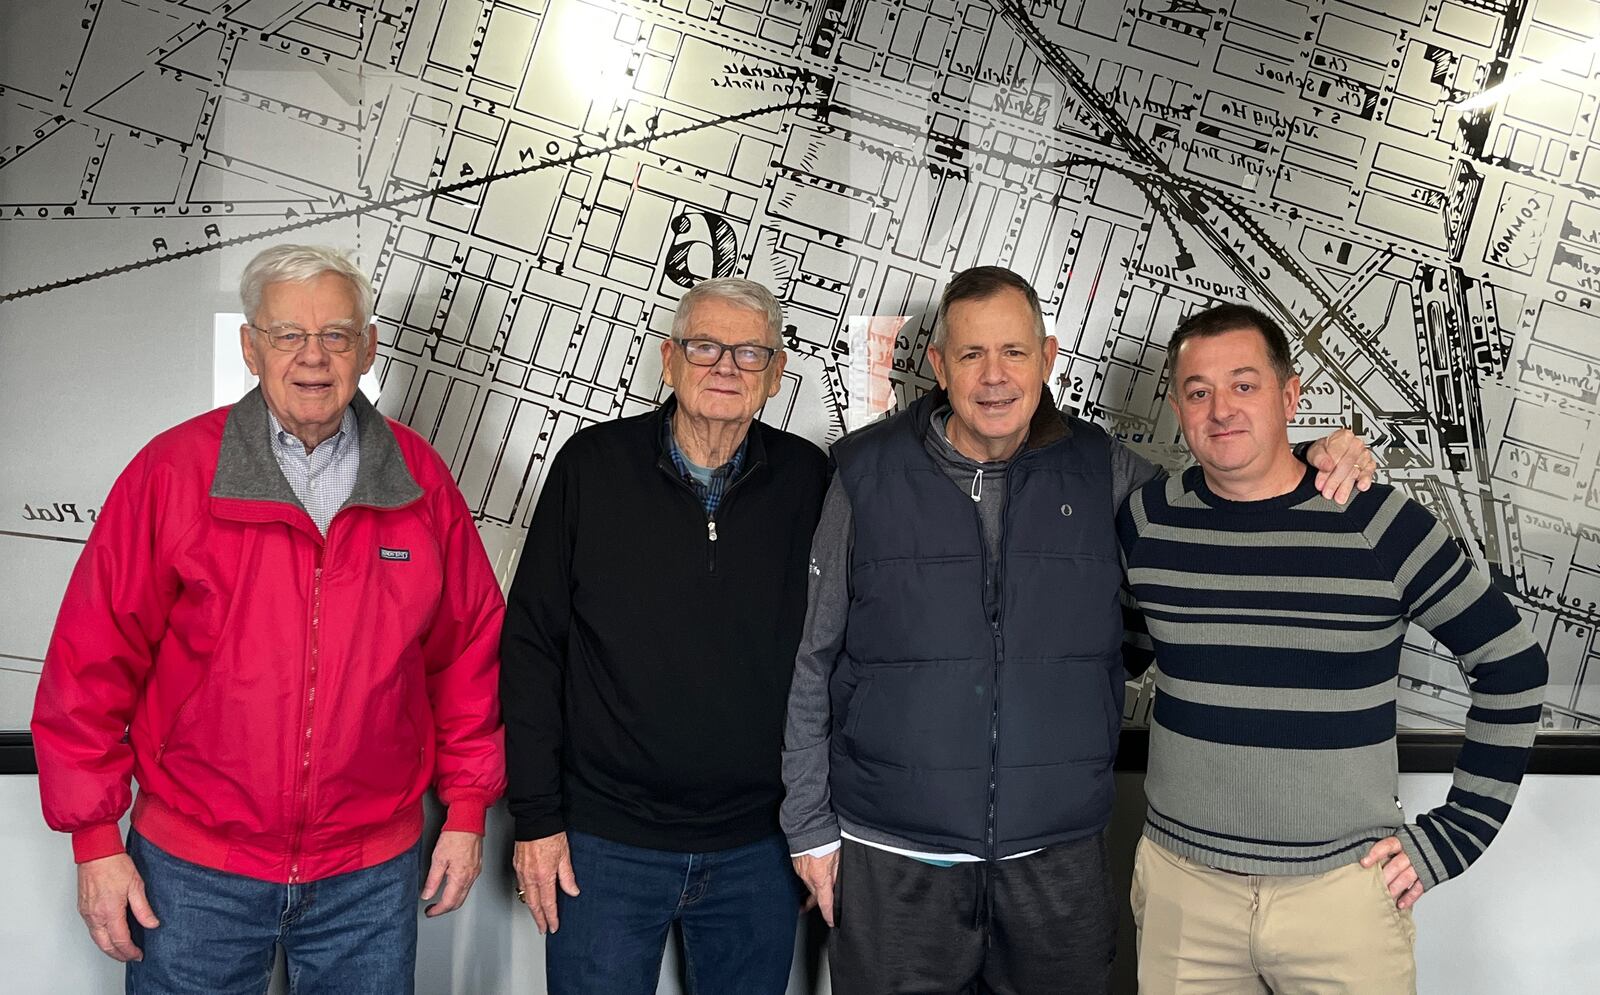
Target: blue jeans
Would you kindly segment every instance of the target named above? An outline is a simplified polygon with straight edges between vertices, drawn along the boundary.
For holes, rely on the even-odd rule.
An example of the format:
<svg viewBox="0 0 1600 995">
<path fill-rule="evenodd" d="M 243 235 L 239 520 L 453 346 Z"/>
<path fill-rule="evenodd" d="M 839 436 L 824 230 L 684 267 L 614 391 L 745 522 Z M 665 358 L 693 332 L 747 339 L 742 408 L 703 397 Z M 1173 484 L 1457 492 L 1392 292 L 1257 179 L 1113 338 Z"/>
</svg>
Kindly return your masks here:
<svg viewBox="0 0 1600 995">
<path fill-rule="evenodd" d="M 743 847 L 703 853 L 685 853 L 639 848 L 572 831 L 567 832 L 579 897 L 557 892 L 559 929 L 548 936 L 546 950 L 548 995 L 654 995 L 665 945 L 672 922 L 680 923 L 689 995 L 782 995 L 787 987 L 802 893 L 782 836 L 775 835 Z"/>
<path fill-rule="evenodd" d="M 257 995 L 267 991 L 279 943 L 287 955 L 289 991 L 295 995 L 408 995 L 413 992 L 420 879 L 420 842 L 405 853 L 376 866 L 304 884 L 277 884 L 203 867 L 165 853 L 134 832 L 129 834 L 128 851 L 145 883 L 147 896 L 161 926 L 147 930 L 129 915 L 133 941 L 143 949 L 143 960 L 127 964 L 126 991 L 131 995 Z"/>
</svg>

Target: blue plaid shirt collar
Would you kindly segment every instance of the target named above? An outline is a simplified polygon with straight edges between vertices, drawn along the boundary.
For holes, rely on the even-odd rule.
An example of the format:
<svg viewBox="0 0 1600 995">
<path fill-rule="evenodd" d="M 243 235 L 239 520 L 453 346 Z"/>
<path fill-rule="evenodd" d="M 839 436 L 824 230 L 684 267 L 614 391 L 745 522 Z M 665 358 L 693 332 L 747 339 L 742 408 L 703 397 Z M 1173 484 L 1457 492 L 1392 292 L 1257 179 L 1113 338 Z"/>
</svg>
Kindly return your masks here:
<svg viewBox="0 0 1600 995">
<path fill-rule="evenodd" d="M 672 428 L 672 416 L 663 417 L 663 443 L 679 475 L 695 492 L 700 498 L 708 518 L 714 517 L 727 488 L 738 476 L 744 462 L 749 443 L 748 433 L 730 460 L 712 471 L 709 486 L 704 486 L 690 473 L 688 463 L 676 441 Z"/>
</svg>

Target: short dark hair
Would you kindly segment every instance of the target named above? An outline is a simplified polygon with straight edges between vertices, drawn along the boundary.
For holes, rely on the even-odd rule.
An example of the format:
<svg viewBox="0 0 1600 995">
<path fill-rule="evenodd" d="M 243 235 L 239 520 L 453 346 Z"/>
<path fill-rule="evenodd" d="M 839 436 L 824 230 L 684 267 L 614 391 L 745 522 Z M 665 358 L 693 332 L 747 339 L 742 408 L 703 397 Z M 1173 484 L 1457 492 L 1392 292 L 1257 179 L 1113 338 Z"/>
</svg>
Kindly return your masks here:
<svg viewBox="0 0 1600 995">
<path fill-rule="evenodd" d="M 1265 341 L 1270 362 L 1281 384 L 1286 384 L 1296 373 L 1293 363 L 1288 339 L 1282 327 L 1268 315 L 1256 308 L 1240 304 L 1223 304 L 1196 313 L 1183 320 L 1171 337 L 1168 346 L 1169 371 L 1174 373 L 1180 346 L 1189 339 L 1210 337 L 1241 329 L 1253 329 L 1259 332 Z"/>
<path fill-rule="evenodd" d="M 931 346 L 942 350 L 948 335 L 948 312 L 951 306 L 962 301 L 986 299 L 1005 289 L 1015 290 L 1023 294 L 1033 314 L 1038 337 L 1041 341 L 1047 336 L 1039 296 L 1030 283 L 1020 275 L 1006 268 L 997 266 L 976 266 L 957 273 L 946 286 L 936 313 Z"/>
</svg>

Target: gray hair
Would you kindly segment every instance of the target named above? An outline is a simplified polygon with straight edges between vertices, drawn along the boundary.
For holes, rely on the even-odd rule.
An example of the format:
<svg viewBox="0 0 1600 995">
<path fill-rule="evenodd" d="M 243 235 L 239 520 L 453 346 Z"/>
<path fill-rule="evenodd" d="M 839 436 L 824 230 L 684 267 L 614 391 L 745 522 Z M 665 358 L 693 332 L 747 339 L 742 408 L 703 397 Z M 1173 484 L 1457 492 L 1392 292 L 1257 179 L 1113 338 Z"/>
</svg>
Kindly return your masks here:
<svg viewBox="0 0 1600 995">
<path fill-rule="evenodd" d="M 712 278 L 698 283 L 681 298 L 673 320 L 671 334 L 674 339 L 682 339 L 694 307 L 704 300 L 720 300 L 740 308 L 764 313 L 769 334 L 775 346 L 782 348 L 782 315 L 780 306 L 771 292 L 760 283 L 740 278 Z"/>
<path fill-rule="evenodd" d="M 327 273 L 334 273 L 348 280 L 355 293 L 360 322 L 364 325 L 371 320 L 374 304 L 374 291 L 366 274 L 342 253 L 327 247 L 290 244 L 281 244 L 263 250 L 250 261 L 241 276 L 240 297 L 247 321 L 254 323 L 266 286 L 280 282 L 305 282 Z"/>
<path fill-rule="evenodd" d="M 1025 278 L 1006 268 L 995 266 L 970 267 L 955 275 L 946 287 L 937 310 L 930 347 L 942 350 L 948 338 L 948 311 L 957 302 L 986 299 L 1005 289 L 1012 289 L 1022 294 L 1031 309 L 1038 338 L 1041 342 L 1048 336 L 1038 293 Z"/>
</svg>

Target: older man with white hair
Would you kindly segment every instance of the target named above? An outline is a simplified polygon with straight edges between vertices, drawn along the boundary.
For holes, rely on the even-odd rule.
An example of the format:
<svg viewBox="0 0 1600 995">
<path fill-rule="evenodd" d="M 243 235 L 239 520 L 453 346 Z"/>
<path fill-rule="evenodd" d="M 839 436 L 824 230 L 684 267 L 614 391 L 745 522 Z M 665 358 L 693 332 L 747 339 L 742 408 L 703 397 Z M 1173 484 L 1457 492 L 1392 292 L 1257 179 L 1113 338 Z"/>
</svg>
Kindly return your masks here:
<svg viewBox="0 0 1600 995">
<path fill-rule="evenodd" d="M 826 461 L 814 444 L 755 420 L 764 403 L 778 392 L 784 362 L 779 305 L 765 288 L 745 279 L 714 279 L 694 286 L 678 304 L 671 337 L 660 344 L 664 378 L 674 392 L 661 409 L 584 429 L 562 446 L 550 468 L 510 593 L 503 645 L 502 687 L 518 880 L 537 926 L 546 933 L 547 988 L 553 995 L 654 993 L 668 930 L 679 923 L 692 990 L 706 995 L 780 995 L 786 988 L 802 893 L 777 824 L 782 788 L 779 760 L 786 696 L 804 615 L 808 548 L 824 494 Z"/>
<path fill-rule="evenodd" d="M 233 405 L 199 416 L 159 435 L 139 453 L 113 486 L 67 589 L 42 674 L 32 723 L 46 820 L 73 837 L 81 913 L 97 946 L 127 966 L 128 992 L 262 993 L 281 945 L 297 992 L 394 994 L 413 990 L 424 793 L 432 783 L 449 811 L 421 889 L 430 917 L 459 908 L 479 871 L 484 812 L 504 788 L 504 757 L 496 694 L 503 599 L 467 508 L 443 461 L 418 434 L 381 416 L 356 388 L 375 356 L 371 285 L 350 261 L 324 248 L 280 244 L 259 254 L 243 272 L 241 348 L 259 386 Z M 132 826 L 125 847 L 117 823 L 132 803 Z"/>
</svg>

